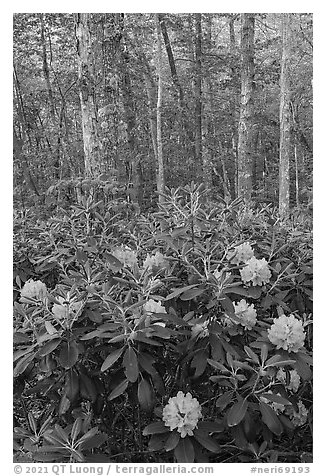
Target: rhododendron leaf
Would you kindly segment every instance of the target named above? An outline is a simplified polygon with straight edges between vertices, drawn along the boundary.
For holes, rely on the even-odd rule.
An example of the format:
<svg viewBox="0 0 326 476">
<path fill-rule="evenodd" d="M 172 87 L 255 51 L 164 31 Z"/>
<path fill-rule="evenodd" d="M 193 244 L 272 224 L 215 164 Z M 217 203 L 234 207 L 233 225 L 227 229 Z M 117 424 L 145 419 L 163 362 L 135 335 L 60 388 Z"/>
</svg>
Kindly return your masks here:
<svg viewBox="0 0 326 476">
<path fill-rule="evenodd" d="M 250 347 L 246 346 L 244 346 L 244 350 L 248 356 L 252 360 L 256 363 L 258 364 L 260 363 L 259 358 Z"/>
<path fill-rule="evenodd" d="M 124 354 L 123 361 L 123 365 L 125 369 L 125 373 L 128 380 L 133 383 L 137 380 L 139 372 L 138 367 L 138 361 L 137 356 L 133 348 L 132 347 L 128 347 L 125 352 Z"/>
<path fill-rule="evenodd" d="M 283 429 L 282 425 L 276 413 L 268 404 L 261 402 L 260 401 L 259 405 L 262 417 L 262 420 L 273 433 L 279 436 L 282 433 Z"/>
<path fill-rule="evenodd" d="M 155 404 L 153 390 L 151 384 L 146 380 L 142 378 L 138 385 L 138 399 L 140 406 L 141 409 L 145 411 L 150 412 L 154 405 Z"/>
<path fill-rule="evenodd" d="M 197 284 L 193 284 L 188 286 L 180 288 L 179 288 L 174 291 L 167 296 L 166 297 L 165 299 L 166 301 L 174 298 L 180 295 L 186 291 L 198 286 Z"/>
<path fill-rule="evenodd" d="M 195 432 L 194 435 L 196 440 L 205 448 L 211 452 L 217 453 L 221 451 L 221 449 L 220 447 L 213 439 L 206 435 L 206 436 L 199 435 L 199 434 Z"/>
<path fill-rule="evenodd" d="M 144 436 L 156 434 L 160 433 L 164 433 L 169 432 L 169 428 L 166 426 L 165 425 L 163 421 L 157 421 L 159 422 L 155 422 L 151 423 L 144 428 L 143 433 Z"/>
<path fill-rule="evenodd" d="M 262 393 L 261 396 L 267 399 L 272 402 L 278 403 L 284 405 L 291 405 L 291 402 L 285 398 L 279 395 L 270 393 Z"/>
<path fill-rule="evenodd" d="M 165 443 L 164 447 L 167 452 L 173 450 L 178 444 L 180 439 L 180 435 L 178 432 L 174 431 L 169 435 L 169 436 Z"/>
<path fill-rule="evenodd" d="M 205 289 L 191 289 L 185 292 L 180 295 L 180 299 L 183 301 L 187 301 L 199 296 L 204 293 Z"/>
<path fill-rule="evenodd" d="M 164 449 L 165 443 L 168 437 L 168 434 L 166 433 L 164 434 L 153 434 L 150 439 L 148 446 L 149 451 L 158 451 Z"/>
<path fill-rule="evenodd" d="M 191 441 L 188 437 L 184 437 L 186 438 L 181 438 L 177 446 L 176 446 L 174 450 L 174 454 L 178 463 L 193 463 L 194 461 L 194 448 Z"/>
<path fill-rule="evenodd" d="M 225 428 L 222 422 L 208 422 L 202 421 L 197 424 L 198 430 L 209 433 L 216 433 L 223 432 Z"/>
<path fill-rule="evenodd" d="M 44 345 L 42 347 L 38 352 L 37 355 L 41 357 L 42 357 L 52 352 L 57 348 L 61 341 L 60 337 L 49 341 Z"/>
<path fill-rule="evenodd" d="M 75 365 L 78 360 L 79 353 L 78 348 L 78 347 L 75 341 L 70 341 L 72 342 L 64 342 L 61 348 L 61 350 L 59 356 L 59 362 L 64 369 L 69 369 Z"/>
<path fill-rule="evenodd" d="M 236 402 L 228 411 L 227 416 L 227 423 L 229 427 L 232 427 L 237 425 L 241 422 L 245 415 L 248 408 L 248 403 L 246 399 L 241 399 Z"/>
<path fill-rule="evenodd" d="M 103 372 L 112 366 L 119 358 L 122 354 L 125 348 L 124 346 L 119 349 L 116 350 L 107 356 L 101 367 L 101 372 Z"/>
<path fill-rule="evenodd" d="M 129 381 L 126 379 L 125 379 L 112 391 L 108 397 L 109 402 L 110 401 L 116 398 L 122 394 L 126 389 L 128 387 Z"/>
<path fill-rule="evenodd" d="M 108 265 L 112 270 L 112 271 L 116 271 L 120 270 L 123 266 L 123 265 L 116 257 L 111 254 L 106 252 L 104 255 L 104 259 L 105 259 Z"/>
<path fill-rule="evenodd" d="M 21 358 L 18 362 L 13 372 L 13 376 L 16 377 L 24 372 L 30 363 L 31 363 L 35 356 L 34 352 L 33 354 L 29 354 Z"/>
</svg>

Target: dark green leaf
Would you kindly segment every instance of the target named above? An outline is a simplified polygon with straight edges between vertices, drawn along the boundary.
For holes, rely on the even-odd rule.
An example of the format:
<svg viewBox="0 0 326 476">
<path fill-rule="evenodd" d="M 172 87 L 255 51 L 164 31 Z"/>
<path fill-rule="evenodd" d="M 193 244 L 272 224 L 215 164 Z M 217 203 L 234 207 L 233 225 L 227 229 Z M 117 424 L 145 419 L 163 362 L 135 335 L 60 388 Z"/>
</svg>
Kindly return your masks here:
<svg viewBox="0 0 326 476">
<path fill-rule="evenodd" d="M 157 421 L 159 422 L 155 422 L 151 423 L 144 428 L 143 433 L 144 436 L 156 434 L 170 432 L 169 427 L 165 426 L 164 422 L 162 421 Z"/>
<path fill-rule="evenodd" d="M 64 342 L 61 348 L 59 356 L 59 362 L 64 369 L 69 369 L 75 365 L 78 360 L 79 353 L 78 348 L 78 347 L 75 341 L 71 341 L 69 342 Z"/>
<path fill-rule="evenodd" d="M 282 433 L 283 429 L 282 425 L 277 415 L 273 409 L 267 404 L 260 402 L 259 405 L 262 417 L 262 420 L 273 433 L 279 436 Z"/>
<path fill-rule="evenodd" d="M 122 354 L 125 348 L 124 346 L 116 350 L 107 356 L 101 367 L 101 372 L 103 372 L 105 371 L 113 365 L 119 358 Z"/>
<path fill-rule="evenodd" d="M 186 438 L 180 438 L 180 440 L 177 446 L 175 447 L 174 452 L 176 459 L 178 463 L 193 463 L 194 461 L 194 448 L 191 441 L 188 437 L 184 437 Z"/>
<path fill-rule="evenodd" d="M 227 423 L 229 427 L 232 427 L 237 425 L 241 422 L 245 415 L 248 408 L 248 403 L 246 399 L 240 399 L 230 408 L 227 414 Z"/>
<path fill-rule="evenodd" d="M 112 391 L 108 397 L 109 402 L 110 401 L 118 397 L 119 396 L 127 389 L 129 382 L 127 379 L 125 379 Z"/>
<path fill-rule="evenodd" d="M 138 361 L 137 356 L 133 348 L 132 347 L 128 347 L 125 352 L 124 354 L 123 361 L 123 365 L 125 369 L 125 374 L 127 378 L 131 383 L 136 382 L 139 373 L 138 366 Z"/>
</svg>

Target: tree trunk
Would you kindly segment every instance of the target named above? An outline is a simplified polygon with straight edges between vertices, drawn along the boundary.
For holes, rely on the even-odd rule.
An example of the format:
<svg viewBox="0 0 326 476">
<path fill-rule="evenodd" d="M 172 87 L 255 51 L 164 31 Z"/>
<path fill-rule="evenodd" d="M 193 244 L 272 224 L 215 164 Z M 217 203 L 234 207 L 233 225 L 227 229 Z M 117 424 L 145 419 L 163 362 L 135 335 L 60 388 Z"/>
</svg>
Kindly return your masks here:
<svg viewBox="0 0 326 476">
<path fill-rule="evenodd" d="M 195 17 L 196 27 L 195 50 L 195 157 L 197 173 L 197 176 L 202 176 L 203 165 L 202 162 L 202 45 L 201 47 L 202 39 L 202 35 L 201 14 L 196 12 Z"/>
<path fill-rule="evenodd" d="M 231 72 L 231 79 L 233 86 L 233 93 L 230 98 L 231 114 L 232 153 L 233 157 L 233 162 L 234 168 L 232 184 L 232 193 L 234 199 L 237 194 L 238 170 L 238 156 L 237 152 L 238 136 L 238 117 L 237 107 L 239 95 L 239 79 L 237 71 L 235 64 L 237 60 L 236 53 L 236 42 L 234 25 L 237 15 L 231 14 L 229 22 L 229 32 L 230 46 L 231 66 L 230 68 Z"/>
<path fill-rule="evenodd" d="M 163 203 L 164 199 L 163 195 L 161 195 L 164 191 L 165 184 L 164 177 L 163 148 L 162 139 L 162 126 L 161 122 L 162 94 L 163 94 L 162 87 L 162 45 L 160 32 L 159 15 L 155 14 L 156 29 L 157 45 L 157 58 L 158 80 L 157 107 L 157 151 L 158 163 L 157 186 L 157 191 L 159 194 L 159 203 Z"/>
<path fill-rule="evenodd" d="M 75 23 L 77 43 L 79 92 L 82 118 L 82 125 L 84 149 L 85 169 L 86 176 L 95 176 L 99 175 L 101 166 L 101 160 L 100 143 L 98 129 L 98 122 L 96 101 L 95 94 L 95 85 L 94 62 L 93 46 L 94 38 L 92 38 L 91 26 L 92 18 L 90 13 L 77 13 L 75 16 Z"/>
<path fill-rule="evenodd" d="M 282 54 L 281 65 L 280 88 L 280 145 L 279 168 L 279 212 L 282 219 L 289 215 L 290 203 L 289 197 L 290 185 L 289 171 L 291 150 L 291 115 L 290 102 L 291 98 L 290 77 L 291 43 L 291 14 L 287 13 L 282 14 Z"/>
<path fill-rule="evenodd" d="M 242 58 L 241 73 L 241 97 L 238 142 L 238 196 L 247 201 L 251 200 L 252 186 L 252 140 L 253 118 L 253 88 L 254 66 L 254 38 L 255 18 L 254 14 L 241 14 L 242 21 L 241 42 L 241 54 Z"/>
<path fill-rule="evenodd" d="M 55 105 L 52 88 L 50 78 L 48 63 L 47 58 L 46 43 L 45 38 L 44 15 L 45 14 L 41 13 L 39 15 L 40 20 L 41 32 L 42 55 L 43 73 L 47 88 L 50 106 L 50 112 L 54 124 L 56 119 Z"/>
</svg>

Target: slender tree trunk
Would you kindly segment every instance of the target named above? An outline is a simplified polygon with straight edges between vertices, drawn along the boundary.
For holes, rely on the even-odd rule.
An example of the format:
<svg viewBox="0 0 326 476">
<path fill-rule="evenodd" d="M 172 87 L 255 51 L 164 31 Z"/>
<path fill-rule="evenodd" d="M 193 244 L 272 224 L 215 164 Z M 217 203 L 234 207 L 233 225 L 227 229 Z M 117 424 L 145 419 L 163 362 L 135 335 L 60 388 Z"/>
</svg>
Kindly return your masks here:
<svg viewBox="0 0 326 476">
<path fill-rule="evenodd" d="M 160 194 L 164 193 L 165 182 L 164 179 L 164 168 L 163 155 L 162 132 L 162 110 L 161 112 L 162 104 L 162 97 L 163 93 L 162 88 L 162 45 L 160 32 L 159 15 L 155 14 L 156 27 L 157 47 L 157 54 L 158 76 L 158 82 L 157 105 L 157 151 L 158 163 L 157 186 L 157 190 L 159 194 L 159 203 L 163 203 L 164 197 Z"/>
<path fill-rule="evenodd" d="M 196 12 L 195 16 L 196 28 L 195 51 L 195 66 L 196 70 L 195 77 L 195 159 L 196 163 L 197 175 L 202 176 L 202 171 L 203 167 L 202 160 L 202 35 L 201 14 Z"/>
<path fill-rule="evenodd" d="M 47 55 L 45 35 L 44 18 L 44 14 L 40 12 L 39 16 L 40 20 L 41 32 L 42 57 L 43 73 L 47 88 L 49 100 L 51 117 L 54 124 L 56 120 L 55 103 L 51 84 L 50 77 L 49 68 L 47 59 Z"/>
<path fill-rule="evenodd" d="M 86 176 L 94 176 L 99 175 L 101 164 L 100 139 L 99 141 L 97 110 L 95 94 L 95 84 L 94 63 L 93 44 L 94 38 L 92 38 L 91 25 L 92 19 L 90 13 L 77 13 L 75 16 L 75 23 L 77 43 L 78 65 L 78 70 L 79 90 L 82 118 L 82 124 L 84 148 L 85 170 Z"/>
<path fill-rule="evenodd" d="M 232 150 L 234 169 L 232 184 L 232 193 L 234 199 L 237 194 L 238 168 L 238 156 L 237 152 L 238 136 L 238 115 L 237 108 L 239 93 L 239 80 L 236 67 L 235 69 L 236 55 L 236 42 L 234 25 L 237 15 L 231 14 L 231 17 L 229 21 L 230 52 L 231 58 L 231 79 L 233 86 L 233 93 L 230 100 L 231 104 L 231 116 Z"/>
<path fill-rule="evenodd" d="M 241 14 L 242 21 L 241 44 L 242 67 L 241 76 L 241 100 L 239 126 L 238 149 L 238 196 L 247 200 L 251 200 L 252 186 L 252 140 L 253 118 L 253 88 L 254 66 L 254 38 L 255 18 L 254 14 L 246 14 Z"/>
<path fill-rule="evenodd" d="M 288 216 L 290 207 L 290 183 L 289 172 L 291 149 L 291 114 L 290 103 L 291 99 L 290 76 L 291 46 L 291 14 L 286 13 L 282 15 L 282 54 L 281 65 L 280 88 L 280 146 L 279 169 L 279 212 L 282 219 Z"/>
</svg>

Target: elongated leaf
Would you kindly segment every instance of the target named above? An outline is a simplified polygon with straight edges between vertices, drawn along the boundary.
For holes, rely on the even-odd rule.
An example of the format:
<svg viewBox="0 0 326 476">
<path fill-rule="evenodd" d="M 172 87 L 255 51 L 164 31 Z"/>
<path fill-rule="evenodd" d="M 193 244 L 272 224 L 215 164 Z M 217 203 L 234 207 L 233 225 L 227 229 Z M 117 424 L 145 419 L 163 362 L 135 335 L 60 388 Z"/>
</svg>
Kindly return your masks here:
<svg viewBox="0 0 326 476">
<path fill-rule="evenodd" d="M 199 434 L 195 432 L 194 435 L 196 440 L 205 448 L 211 452 L 217 453 L 221 451 L 221 449 L 220 447 L 213 439 L 206 435 L 206 436 L 199 435 Z"/>
<path fill-rule="evenodd" d="M 44 324 L 46 329 L 48 333 L 48 334 L 52 335 L 57 333 L 57 329 L 53 326 L 51 322 L 47 321 L 46 320 Z"/>
<path fill-rule="evenodd" d="M 78 360 L 79 353 L 78 348 L 78 347 L 75 341 L 70 341 L 72 342 L 64 342 L 61 348 L 61 350 L 59 356 L 59 362 L 65 369 L 69 369 L 75 365 Z"/>
<path fill-rule="evenodd" d="M 94 381 L 89 376 L 84 374 L 80 374 L 80 393 L 82 397 L 94 403 L 96 401 L 98 394 Z"/>
<path fill-rule="evenodd" d="M 70 369 L 67 374 L 66 376 L 65 385 L 64 390 L 65 388 L 65 393 L 68 399 L 72 402 L 76 399 L 79 393 L 79 378 L 77 374 L 74 370 Z"/>
<path fill-rule="evenodd" d="M 290 405 L 291 403 L 290 401 L 285 398 L 281 396 L 276 394 L 266 393 L 262 393 L 261 396 L 267 399 L 272 402 L 278 403 L 284 405 Z"/>
<path fill-rule="evenodd" d="M 109 253 L 105 253 L 104 258 L 109 266 L 113 271 L 117 271 L 121 269 L 123 266 L 123 264 L 113 255 Z"/>
<path fill-rule="evenodd" d="M 164 447 L 167 452 L 173 450 L 178 444 L 180 439 L 180 435 L 178 432 L 174 431 L 169 435 L 169 436 L 165 443 L 165 445 Z"/>
<path fill-rule="evenodd" d="M 260 401 L 259 405 L 262 417 L 262 420 L 273 433 L 279 436 L 282 433 L 283 429 L 282 425 L 277 415 L 273 409 L 268 405 Z"/>
<path fill-rule="evenodd" d="M 33 360 L 35 356 L 35 354 L 34 353 L 26 355 L 19 360 L 16 365 L 13 372 L 13 376 L 16 377 L 24 372 L 28 366 Z"/>
<path fill-rule="evenodd" d="M 119 396 L 127 389 L 129 382 L 127 379 L 125 379 L 112 391 L 108 397 L 109 402 L 110 401 L 118 397 Z"/>
<path fill-rule="evenodd" d="M 244 346 L 244 349 L 249 358 L 254 361 L 254 362 L 258 364 L 260 363 L 259 358 L 251 348 L 247 346 Z"/>
<path fill-rule="evenodd" d="M 198 286 L 198 284 L 194 284 L 185 287 L 179 288 L 174 291 L 168 295 L 165 299 L 166 301 L 174 298 L 180 295 L 186 291 Z"/>
<path fill-rule="evenodd" d="M 207 362 L 214 368 L 221 371 L 222 372 L 228 372 L 227 368 L 222 364 L 211 359 L 207 359 Z"/>
<path fill-rule="evenodd" d="M 150 412 L 151 411 L 153 407 L 155 402 L 154 399 L 153 390 L 151 384 L 146 380 L 142 378 L 138 385 L 138 399 L 140 406 L 141 409 L 145 411 Z"/>
<path fill-rule="evenodd" d="M 142 333 L 144 332 L 138 331 L 134 337 L 135 340 L 145 343 L 155 346 L 162 346 L 162 344 L 158 342 L 153 339 L 151 339 L 147 337 Z"/>
<path fill-rule="evenodd" d="M 48 354 L 52 352 L 57 348 L 61 341 L 61 339 L 60 338 L 56 338 L 49 341 L 44 345 L 42 347 L 38 352 L 38 356 L 43 357 Z"/>
<path fill-rule="evenodd" d="M 188 437 L 184 437 L 186 438 L 180 438 L 180 440 L 178 444 L 175 448 L 174 450 L 174 454 L 178 463 L 193 463 L 194 461 L 194 448 L 191 441 Z"/>
<path fill-rule="evenodd" d="M 155 422 L 151 423 L 144 428 L 143 433 L 144 436 L 163 433 L 169 432 L 169 427 L 165 426 L 164 422 L 162 421 L 157 421 L 159 422 Z"/>
<path fill-rule="evenodd" d="M 192 299 L 203 294 L 205 290 L 206 289 L 191 289 L 185 292 L 180 295 L 180 299 L 183 301 L 187 301 Z"/>
<path fill-rule="evenodd" d="M 162 434 L 154 434 L 152 435 L 148 444 L 148 450 L 151 451 L 159 451 L 163 449 L 164 449 L 165 443 L 168 437 L 168 434 L 166 433 Z"/>
<path fill-rule="evenodd" d="M 230 409 L 227 414 L 227 423 L 229 427 L 232 427 L 237 425 L 241 422 L 245 415 L 248 408 L 248 403 L 246 399 L 241 399 L 236 402 Z"/>
<path fill-rule="evenodd" d="M 223 432 L 225 428 L 222 422 L 207 422 L 203 421 L 198 423 L 198 430 L 209 433 L 218 433 Z"/>
<path fill-rule="evenodd" d="M 103 372 L 110 368 L 119 358 L 122 354 L 125 348 L 124 346 L 116 350 L 107 356 L 101 367 L 101 372 Z"/>
<path fill-rule="evenodd" d="M 128 347 L 125 352 L 124 354 L 123 361 L 123 365 L 125 369 L 125 373 L 127 378 L 131 383 L 136 382 L 137 379 L 139 374 L 138 365 L 138 361 L 137 356 L 133 348 L 132 347 Z"/>
</svg>

